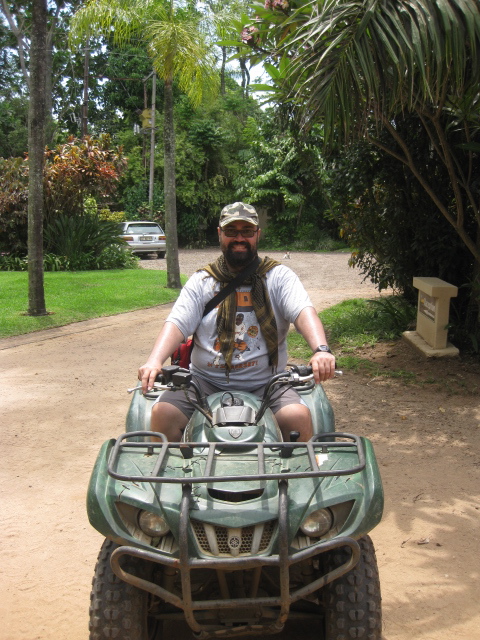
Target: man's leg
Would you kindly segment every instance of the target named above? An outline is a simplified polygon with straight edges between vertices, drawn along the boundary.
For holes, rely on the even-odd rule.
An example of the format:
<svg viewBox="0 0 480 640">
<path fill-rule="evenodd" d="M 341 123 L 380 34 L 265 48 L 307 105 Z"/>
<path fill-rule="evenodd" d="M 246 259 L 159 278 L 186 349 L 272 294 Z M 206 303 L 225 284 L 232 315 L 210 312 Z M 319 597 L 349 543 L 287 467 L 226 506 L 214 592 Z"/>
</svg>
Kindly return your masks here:
<svg viewBox="0 0 480 640">
<path fill-rule="evenodd" d="M 166 390 L 161 395 L 152 408 L 151 423 L 151 430 L 160 432 L 164 434 L 170 442 L 179 442 L 188 423 L 188 422 L 194 411 L 194 407 L 183 392 Z M 194 377 L 195 382 L 205 397 L 215 392 L 219 389 L 199 377 Z M 195 393 L 191 389 L 188 394 L 192 401 L 196 401 Z"/>
<path fill-rule="evenodd" d="M 172 404 L 168 402 L 158 402 L 152 407 L 151 424 L 151 430 L 162 433 L 166 436 L 169 442 L 179 442 L 189 419 L 182 411 Z"/>
<path fill-rule="evenodd" d="M 284 406 L 275 413 L 275 416 L 283 436 L 284 441 L 290 442 L 290 431 L 296 431 L 300 433 L 299 442 L 303 442 L 308 441 L 313 434 L 313 430 L 311 416 L 310 412 L 307 406 L 297 403 L 293 403 Z"/>
</svg>

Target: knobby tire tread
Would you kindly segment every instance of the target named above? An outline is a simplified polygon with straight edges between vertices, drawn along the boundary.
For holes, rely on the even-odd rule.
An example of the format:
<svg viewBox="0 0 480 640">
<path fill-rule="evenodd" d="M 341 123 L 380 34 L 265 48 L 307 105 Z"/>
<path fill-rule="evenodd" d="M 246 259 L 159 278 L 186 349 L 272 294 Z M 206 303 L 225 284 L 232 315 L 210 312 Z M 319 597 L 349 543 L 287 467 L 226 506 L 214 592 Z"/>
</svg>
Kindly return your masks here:
<svg viewBox="0 0 480 640">
<path fill-rule="evenodd" d="M 322 596 L 325 607 L 325 640 L 381 640 L 382 635 L 381 602 L 380 583 L 375 552 L 372 541 L 368 535 L 358 540 L 361 548 L 361 557 L 356 567 L 346 574 L 324 587 Z M 340 551 L 332 554 L 328 562 L 330 569 L 338 566 L 346 560 L 347 556 L 346 552 Z"/>
<path fill-rule="evenodd" d="M 113 551 L 118 545 L 106 539 L 99 553 L 92 582 L 92 588 L 90 602 L 90 620 L 89 624 L 90 640 L 147 640 L 148 636 L 146 623 L 147 615 L 147 600 L 145 593 L 119 579 L 113 572 L 110 565 L 110 557 Z"/>
</svg>

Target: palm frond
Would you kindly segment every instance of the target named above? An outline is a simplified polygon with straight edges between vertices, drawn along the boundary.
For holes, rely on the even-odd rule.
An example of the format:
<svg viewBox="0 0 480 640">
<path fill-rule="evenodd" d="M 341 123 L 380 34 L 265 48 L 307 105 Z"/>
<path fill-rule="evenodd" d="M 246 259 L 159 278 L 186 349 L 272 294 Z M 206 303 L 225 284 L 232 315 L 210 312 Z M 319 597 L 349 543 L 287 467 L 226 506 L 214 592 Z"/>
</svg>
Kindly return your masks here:
<svg viewBox="0 0 480 640">
<path fill-rule="evenodd" d="M 170 20 L 166 21 L 154 21 L 147 27 L 145 35 L 149 43 L 149 50 L 153 60 L 155 69 L 161 78 L 167 79 L 171 76 L 175 78 L 181 90 L 187 94 L 194 104 L 199 104 L 204 98 L 214 95 L 218 90 L 219 83 L 212 49 L 198 29 L 195 21 L 182 21 Z"/>
<path fill-rule="evenodd" d="M 294 33 L 283 42 L 283 49 L 296 52 L 284 84 L 284 90 L 289 91 L 289 97 L 302 106 L 303 121 L 306 125 L 320 115 L 324 118 L 327 135 L 334 130 L 335 123 L 341 122 L 346 130 L 361 126 L 373 108 L 381 110 L 388 115 L 421 104 L 436 105 L 447 96 L 461 95 L 468 84 L 478 83 L 480 31 L 480 3 L 467 0 L 366 0 L 354 1 L 320 0 L 309 5 L 311 10 L 309 19 L 298 26 Z"/>
</svg>

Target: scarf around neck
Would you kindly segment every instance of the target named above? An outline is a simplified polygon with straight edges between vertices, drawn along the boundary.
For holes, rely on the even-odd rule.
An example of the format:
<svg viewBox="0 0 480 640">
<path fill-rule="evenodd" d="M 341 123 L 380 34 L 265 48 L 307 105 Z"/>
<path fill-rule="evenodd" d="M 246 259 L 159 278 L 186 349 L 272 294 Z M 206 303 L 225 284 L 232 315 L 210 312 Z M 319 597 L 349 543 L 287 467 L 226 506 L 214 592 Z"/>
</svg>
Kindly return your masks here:
<svg viewBox="0 0 480 640">
<path fill-rule="evenodd" d="M 266 342 L 270 365 L 275 367 L 278 362 L 278 341 L 277 326 L 264 278 L 265 274 L 280 263 L 266 256 L 260 263 L 254 273 L 245 279 L 242 284 L 251 285 L 252 304 L 264 338 Z M 235 324 L 237 308 L 236 292 L 234 289 L 220 304 L 217 315 L 217 332 L 220 345 L 220 350 L 225 360 L 227 379 L 229 376 L 235 344 Z M 222 254 L 216 261 L 202 268 L 221 283 L 222 288 L 238 274 L 234 274 L 229 271 L 225 258 Z"/>
</svg>

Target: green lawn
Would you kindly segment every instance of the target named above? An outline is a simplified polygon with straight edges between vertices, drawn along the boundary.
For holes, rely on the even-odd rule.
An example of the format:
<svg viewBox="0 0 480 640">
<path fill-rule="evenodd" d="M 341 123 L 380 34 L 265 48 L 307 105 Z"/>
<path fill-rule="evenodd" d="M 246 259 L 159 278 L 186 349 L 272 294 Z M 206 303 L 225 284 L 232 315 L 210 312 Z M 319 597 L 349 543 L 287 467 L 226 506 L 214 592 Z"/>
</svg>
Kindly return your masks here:
<svg viewBox="0 0 480 640">
<path fill-rule="evenodd" d="M 49 315 L 41 317 L 33 317 L 24 315 L 28 307 L 28 274 L 24 272 L 0 272 L 0 338 L 28 333 L 33 331 L 50 328 L 97 317 L 106 316 L 167 303 L 174 300 L 179 291 L 166 288 L 166 271 L 133 269 L 126 270 L 91 271 L 83 272 L 45 272 L 45 291 L 46 305 Z"/>
</svg>

